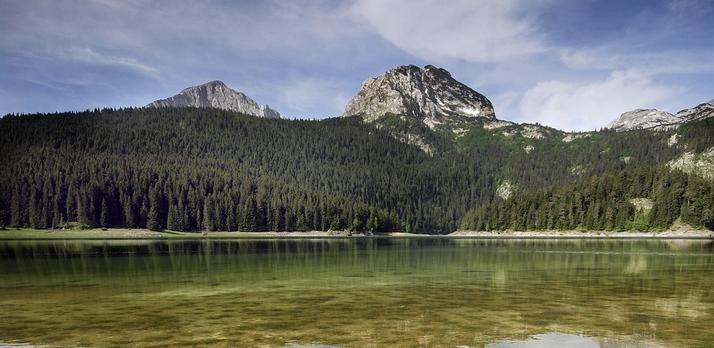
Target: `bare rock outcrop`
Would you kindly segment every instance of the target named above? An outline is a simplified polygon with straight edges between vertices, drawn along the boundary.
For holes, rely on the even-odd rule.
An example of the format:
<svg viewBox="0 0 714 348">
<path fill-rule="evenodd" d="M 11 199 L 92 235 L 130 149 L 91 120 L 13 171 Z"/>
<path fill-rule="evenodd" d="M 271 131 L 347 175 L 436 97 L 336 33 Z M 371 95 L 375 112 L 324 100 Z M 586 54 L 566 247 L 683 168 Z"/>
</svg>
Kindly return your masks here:
<svg viewBox="0 0 714 348">
<path fill-rule="evenodd" d="M 441 124 L 451 124 L 455 121 L 462 121 L 475 118 L 487 121 L 496 120 L 493 105 L 486 97 L 453 78 L 449 72 L 443 69 L 428 65 L 423 68 L 412 65 L 407 65 L 394 68 L 377 77 L 369 79 L 362 83 L 360 90 L 348 103 L 342 116 L 354 116 L 359 115 L 369 122 L 377 120 L 386 114 L 394 114 L 417 119 L 431 128 Z"/>
<path fill-rule="evenodd" d="M 147 105 L 147 107 L 210 107 L 243 113 L 249 115 L 267 118 L 280 118 L 280 114 L 266 105 L 260 106 L 253 100 L 242 92 L 234 90 L 230 88 L 220 81 L 213 81 L 200 85 L 186 88 L 176 95 L 165 99 L 157 100 Z"/>
</svg>

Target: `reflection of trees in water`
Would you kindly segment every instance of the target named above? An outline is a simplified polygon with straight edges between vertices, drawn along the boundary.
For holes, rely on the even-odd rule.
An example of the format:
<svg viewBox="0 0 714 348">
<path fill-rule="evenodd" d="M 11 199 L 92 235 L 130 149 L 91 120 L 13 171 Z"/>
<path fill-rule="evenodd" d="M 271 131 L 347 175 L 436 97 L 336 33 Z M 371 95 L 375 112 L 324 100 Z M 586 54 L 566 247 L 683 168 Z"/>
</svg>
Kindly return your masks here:
<svg viewBox="0 0 714 348">
<path fill-rule="evenodd" d="M 88 291 L 121 314 L 126 301 L 139 311 L 156 311 L 170 318 L 190 317 L 190 327 L 206 329 L 218 325 L 227 334 L 259 336 L 256 332 L 275 330 L 293 337 L 325 337 L 325 330 L 332 332 L 333 338 L 351 337 L 385 343 L 382 338 L 403 342 L 406 337 L 432 335 L 432 342 L 464 342 L 476 332 L 485 334 L 478 342 L 493 342 L 493 337 L 526 337 L 534 332 L 592 330 L 600 332 L 681 333 L 672 339 L 687 339 L 682 334 L 710 337 L 696 325 L 710 320 L 712 310 L 710 300 L 714 286 L 711 267 L 714 263 L 709 242 L 691 241 L 685 249 L 674 250 L 669 241 L 513 240 L 359 238 L 355 239 L 136 241 L 92 241 L 0 242 L 0 286 L 8 288 L 25 286 L 31 292 L 44 285 L 45 296 L 61 302 L 67 296 L 80 296 Z M 109 313 L 106 309 L 82 308 L 100 317 Z M 381 334 L 374 336 L 354 336 L 372 330 Z M 232 331 L 228 328 L 241 323 L 244 331 Z M 32 307 L 44 316 L 44 308 Z M 135 327 L 134 317 L 126 324 Z"/>
<path fill-rule="evenodd" d="M 7 270 L 13 275 L 40 274 L 50 282 L 62 283 L 66 277 L 79 277 L 86 275 L 117 281 L 172 275 L 178 279 L 192 278 L 196 281 L 258 281 L 268 279 L 318 279 L 341 274 L 363 277 L 386 276 L 390 279 L 407 281 L 421 273 L 447 280 L 451 278 L 489 279 L 492 284 L 503 288 L 509 280 L 536 277 L 543 281 L 566 281 L 570 278 L 592 277 L 596 283 L 598 275 L 644 275 L 653 270 L 676 269 L 675 260 L 681 263 L 682 258 L 699 264 L 712 262 L 711 241 L 569 240 L 527 240 L 358 238 L 354 239 L 308 239 L 152 241 L 148 240 L 5 242 L 0 243 L 1 264 L 7 265 L 10 259 L 16 268 Z"/>
</svg>

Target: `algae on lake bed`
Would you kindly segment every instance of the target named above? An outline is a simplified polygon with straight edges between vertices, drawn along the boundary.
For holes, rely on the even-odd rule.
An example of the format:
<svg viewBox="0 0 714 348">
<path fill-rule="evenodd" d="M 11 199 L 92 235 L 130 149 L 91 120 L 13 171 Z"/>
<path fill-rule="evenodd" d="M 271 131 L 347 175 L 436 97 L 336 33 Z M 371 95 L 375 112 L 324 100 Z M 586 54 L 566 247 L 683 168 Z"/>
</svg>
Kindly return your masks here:
<svg viewBox="0 0 714 348">
<path fill-rule="evenodd" d="M 669 347 L 706 347 L 714 343 L 714 333 L 709 327 L 714 318 L 714 255 L 711 241 L 478 240 L 392 239 L 335 240 L 135 241 L 0 241 L 0 306 L 5 318 L 0 323 L 0 342 L 22 342 L 60 346 L 162 345 L 273 346 L 318 344 L 344 346 L 466 346 L 476 347 L 553 332 Z"/>
</svg>

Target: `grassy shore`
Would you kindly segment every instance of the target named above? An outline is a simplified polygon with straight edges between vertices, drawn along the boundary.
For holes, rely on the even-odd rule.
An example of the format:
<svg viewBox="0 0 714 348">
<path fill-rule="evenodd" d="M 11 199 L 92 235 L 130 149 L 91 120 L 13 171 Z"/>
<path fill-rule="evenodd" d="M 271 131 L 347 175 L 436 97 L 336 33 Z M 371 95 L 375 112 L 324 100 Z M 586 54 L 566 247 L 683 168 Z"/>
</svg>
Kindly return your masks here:
<svg viewBox="0 0 714 348">
<path fill-rule="evenodd" d="M 160 231 L 160 232 L 143 229 L 112 228 L 106 229 L 82 229 L 55 230 L 47 229 L 7 228 L 0 231 L 0 240 L 45 239 L 201 239 L 205 238 L 216 239 L 259 238 L 338 238 L 363 237 L 363 234 L 352 234 L 346 231 L 318 231 L 296 232 L 210 232 L 206 234 L 199 232 Z M 556 238 L 611 238 L 676 239 L 681 238 L 714 239 L 714 231 L 692 230 L 677 230 L 675 231 L 646 232 L 560 231 L 505 231 L 499 232 L 457 231 L 447 235 L 433 235 L 404 233 L 400 232 L 376 234 L 375 236 L 384 237 L 413 238 L 424 237 L 459 238 Z"/>
<path fill-rule="evenodd" d="M 675 230 L 649 232 L 629 231 L 624 232 L 602 231 L 493 231 L 489 232 L 479 231 L 457 231 L 448 235 L 454 237 L 491 238 L 614 238 L 673 239 L 685 239 L 689 238 L 706 239 L 714 239 L 714 231 L 690 229 L 685 230 L 681 229 Z"/>
<path fill-rule="evenodd" d="M 354 237 L 365 236 L 360 234 L 352 234 L 346 231 L 316 231 L 294 232 L 210 232 L 205 234 L 200 232 L 156 231 L 151 231 L 144 229 L 111 228 L 107 229 L 71 229 L 63 230 L 16 228 L 7 228 L 0 231 L 0 240 L 27 239 L 191 239 L 214 238 L 298 238 L 321 237 Z M 418 237 L 427 235 L 421 235 L 402 233 L 383 234 L 379 236 Z"/>
</svg>

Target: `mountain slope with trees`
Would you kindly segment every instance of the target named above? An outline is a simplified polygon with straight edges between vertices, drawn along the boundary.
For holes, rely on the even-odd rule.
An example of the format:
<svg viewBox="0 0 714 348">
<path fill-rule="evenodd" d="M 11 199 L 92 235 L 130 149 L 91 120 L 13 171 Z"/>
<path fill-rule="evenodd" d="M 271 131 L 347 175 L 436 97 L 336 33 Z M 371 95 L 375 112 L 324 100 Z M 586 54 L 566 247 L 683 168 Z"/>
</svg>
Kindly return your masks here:
<svg viewBox="0 0 714 348">
<path fill-rule="evenodd" d="M 460 135 L 411 123 L 396 115 L 369 124 L 358 117 L 313 121 L 258 118 L 211 108 L 168 108 L 108 109 L 74 113 L 5 116 L 0 122 L 0 226 L 60 227 L 72 221 L 87 226 L 117 226 L 190 231 L 207 230 L 293 231 L 300 230 L 403 231 L 425 233 L 449 233 L 457 228 L 469 210 L 478 211 L 491 203 L 502 204 L 496 190 L 504 181 L 513 184 L 515 197 L 536 188 L 576 184 L 589 176 L 639 168 L 652 168 L 657 174 L 686 150 L 698 153 L 714 146 L 711 118 L 675 130 L 616 132 L 608 130 L 581 134 L 569 134 L 537 125 L 511 125 L 490 129 L 476 122 Z M 399 135 L 414 133 L 423 137 L 432 148 L 430 152 L 400 140 Z M 533 128 L 542 135 L 533 137 Z"/>
</svg>

